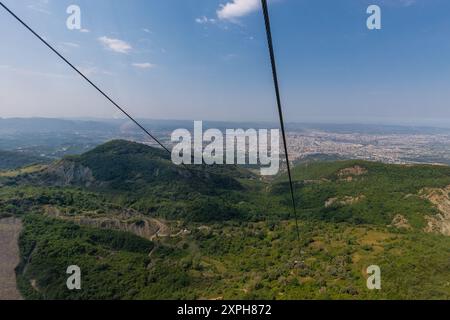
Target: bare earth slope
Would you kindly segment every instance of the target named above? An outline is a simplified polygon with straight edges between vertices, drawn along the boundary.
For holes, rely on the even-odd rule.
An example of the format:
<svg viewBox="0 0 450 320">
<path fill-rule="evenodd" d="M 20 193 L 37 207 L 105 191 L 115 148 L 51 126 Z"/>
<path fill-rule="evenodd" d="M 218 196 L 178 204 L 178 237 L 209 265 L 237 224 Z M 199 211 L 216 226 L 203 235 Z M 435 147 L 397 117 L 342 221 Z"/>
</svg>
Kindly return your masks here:
<svg viewBox="0 0 450 320">
<path fill-rule="evenodd" d="M 0 300 L 18 300 L 23 299 L 17 289 L 16 285 L 15 268 L 19 262 L 19 256 L 18 239 L 22 225 L 20 220 L 13 218 L 8 218 L 4 219 L 0 219 Z"/>
<path fill-rule="evenodd" d="M 445 188 L 427 188 L 422 191 L 422 195 L 437 207 L 440 212 L 437 216 L 426 216 L 428 224 L 425 230 L 427 232 L 435 232 L 440 233 L 447 236 L 450 236 L 450 185 Z"/>
</svg>

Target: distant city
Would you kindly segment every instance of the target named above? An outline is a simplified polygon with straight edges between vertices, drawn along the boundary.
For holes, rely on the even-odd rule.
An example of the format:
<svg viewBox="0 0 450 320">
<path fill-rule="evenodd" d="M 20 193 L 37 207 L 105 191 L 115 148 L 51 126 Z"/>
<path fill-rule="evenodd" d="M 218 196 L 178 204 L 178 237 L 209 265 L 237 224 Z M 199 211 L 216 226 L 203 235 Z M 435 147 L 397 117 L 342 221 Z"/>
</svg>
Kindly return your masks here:
<svg viewBox="0 0 450 320">
<path fill-rule="evenodd" d="M 340 133 L 328 131 L 316 130 L 298 132 L 289 132 L 288 137 L 288 149 L 290 153 L 290 157 L 295 160 L 302 159 L 316 155 L 334 155 L 339 158 L 348 159 L 360 159 L 395 164 L 422 163 L 445 164 L 450 164 L 450 134 L 401 133 L 393 134 L 347 133 Z"/>
<path fill-rule="evenodd" d="M 440 128 L 384 125 L 340 124 L 289 124 L 287 137 L 290 159 L 295 162 L 311 159 L 359 159 L 394 164 L 403 164 L 422 163 L 450 165 L 450 128 Z M 59 158 L 71 154 L 79 154 L 111 139 L 125 139 L 155 146 L 158 145 L 127 120 L 97 120 L 27 119 L 15 119 L 0 119 L 0 150 L 17 151 L 51 159 Z M 170 136 L 173 130 L 180 128 L 192 129 L 193 121 L 174 121 L 142 120 L 143 125 L 147 128 L 167 146 L 171 146 Z M 206 122 L 205 127 L 222 129 L 229 128 L 277 128 L 277 123 L 240 123 Z"/>
</svg>

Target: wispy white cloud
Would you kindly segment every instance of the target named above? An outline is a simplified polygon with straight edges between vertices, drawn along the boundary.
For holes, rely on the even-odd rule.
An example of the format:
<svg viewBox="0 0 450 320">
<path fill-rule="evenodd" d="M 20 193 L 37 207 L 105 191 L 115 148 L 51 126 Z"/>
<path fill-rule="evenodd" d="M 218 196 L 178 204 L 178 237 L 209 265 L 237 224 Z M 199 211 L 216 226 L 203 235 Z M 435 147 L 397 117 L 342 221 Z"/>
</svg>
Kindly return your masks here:
<svg viewBox="0 0 450 320">
<path fill-rule="evenodd" d="M 99 38 L 98 39 L 107 49 L 117 53 L 127 54 L 133 49 L 131 45 L 128 43 L 124 41 L 119 39 L 109 38 L 105 36 Z"/>
<path fill-rule="evenodd" d="M 94 66 L 82 67 L 84 66 L 78 66 L 77 68 L 84 74 L 87 76 L 98 75 L 106 75 L 110 76 L 114 75 L 112 72 L 106 71 Z"/>
<path fill-rule="evenodd" d="M 233 0 L 221 6 L 217 11 L 217 15 L 219 19 L 224 20 L 230 20 L 232 21 L 236 19 L 247 15 L 258 10 L 260 7 L 260 0 Z"/>
<path fill-rule="evenodd" d="M 27 5 L 27 8 L 34 11 L 50 15 L 51 13 L 51 12 L 48 8 L 49 0 L 38 0 L 34 3 Z"/>
<path fill-rule="evenodd" d="M 142 31 L 149 34 L 152 33 L 150 29 L 146 28 L 143 28 Z"/>
<path fill-rule="evenodd" d="M 85 33 L 90 33 L 90 30 L 88 29 L 83 28 L 79 30 L 80 32 Z"/>
<path fill-rule="evenodd" d="M 417 0 L 382 0 L 381 3 L 381 5 L 385 6 L 394 7 L 409 7 L 414 5 L 419 1 Z"/>
<path fill-rule="evenodd" d="M 401 2 L 403 6 L 408 7 L 416 3 L 416 0 L 403 0 L 399 1 Z"/>
<path fill-rule="evenodd" d="M 70 42 L 62 42 L 57 45 L 58 50 L 59 50 L 65 53 L 69 52 L 72 49 L 76 49 L 80 48 L 80 45 L 78 43 Z"/>
<path fill-rule="evenodd" d="M 79 48 L 80 46 L 79 44 L 71 42 L 62 42 L 61 45 L 68 47 L 75 48 Z"/>
<path fill-rule="evenodd" d="M 196 18 L 195 21 L 196 23 L 200 24 L 215 23 L 216 21 L 216 19 L 205 17 L 207 16 L 201 16 L 203 17 Z"/>
<path fill-rule="evenodd" d="M 132 66 L 140 69 L 151 69 L 155 67 L 155 65 L 147 62 L 143 63 L 133 63 Z"/>
</svg>

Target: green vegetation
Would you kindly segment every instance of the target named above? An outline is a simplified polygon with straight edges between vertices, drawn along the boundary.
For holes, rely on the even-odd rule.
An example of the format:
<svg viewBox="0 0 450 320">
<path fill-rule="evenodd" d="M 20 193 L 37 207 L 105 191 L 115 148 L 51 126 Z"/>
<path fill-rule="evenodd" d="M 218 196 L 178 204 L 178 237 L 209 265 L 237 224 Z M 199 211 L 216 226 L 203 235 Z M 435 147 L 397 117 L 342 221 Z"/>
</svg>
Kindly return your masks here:
<svg viewBox="0 0 450 320">
<path fill-rule="evenodd" d="M 98 236 L 98 231 L 35 215 L 25 217 L 25 227 L 20 243 L 23 259 L 18 271 L 22 292 L 29 298 L 66 299 L 299 299 L 450 299 L 450 289 L 448 281 L 450 238 L 422 233 L 418 234 L 391 232 L 372 227 L 354 227 L 346 224 L 314 223 L 301 223 L 301 243 L 296 241 L 293 223 L 241 223 L 231 222 L 204 227 L 190 224 L 191 234 L 186 236 L 161 240 L 150 255 L 152 245 L 136 237 L 127 237 L 123 234 L 109 231 L 105 238 Z M 83 271 L 83 290 L 74 292 L 65 289 L 65 269 L 72 264 L 78 264 Z M 370 292 L 365 286 L 365 268 L 373 264 L 380 265 L 383 271 L 383 290 Z"/>
<path fill-rule="evenodd" d="M 4 170 L 8 170 L 20 168 L 25 166 L 29 166 L 33 164 L 37 164 L 48 163 L 49 159 L 28 154 L 24 153 L 8 151 L 4 151 L 0 150 L 0 171 Z"/>
<path fill-rule="evenodd" d="M 132 298 L 132 292 L 123 292 L 124 288 L 138 287 L 142 278 L 136 278 L 136 271 L 144 269 L 148 263 L 148 254 L 153 247 L 152 242 L 128 233 L 82 228 L 72 223 L 64 222 L 43 217 L 39 215 L 29 215 L 24 218 L 25 227 L 19 241 L 22 258 L 21 262 L 17 269 L 18 280 L 21 291 L 27 298 L 36 299 L 97 299 Z M 68 292 L 65 284 L 67 277 L 66 272 L 67 266 L 77 264 L 83 271 L 84 289 L 80 291 Z"/>
<path fill-rule="evenodd" d="M 235 205 L 235 200 L 243 198 L 243 187 L 238 179 L 253 176 L 250 172 L 239 168 L 196 166 L 187 168 L 174 165 L 170 160 L 170 155 L 158 149 L 135 143 L 123 141 L 112 141 L 80 156 L 68 157 L 53 167 L 39 175 L 15 179 L 18 184 L 38 184 L 44 181 L 46 185 L 79 187 L 100 193 L 122 206 L 129 207 L 150 215 L 156 215 L 171 219 L 183 218 L 198 221 L 220 221 L 247 215 Z"/>
<path fill-rule="evenodd" d="M 450 299 L 450 237 L 424 232 L 428 217 L 437 217 L 438 209 L 427 198 L 427 190 L 434 188 L 440 189 L 450 185 L 450 168 L 443 166 L 401 166 L 359 161 L 310 162 L 297 165 L 293 172 L 300 219 L 300 241 L 297 241 L 291 209 L 287 179 L 284 173 L 270 181 L 260 179 L 244 168 L 219 166 L 182 168 L 172 165 L 166 154 L 154 148 L 122 141 L 113 141 L 80 156 L 70 157 L 44 168 L 0 176 L 0 215 L 22 217 L 24 228 L 20 241 L 22 261 L 17 270 L 19 286 L 25 297 L 33 299 L 411 299 Z M 83 290 L 71 292 L 66 289 L 66 267 L 77 264 L 82 270 Z M 374 264 L 382 268 L 382 291 L 371 291 L 366 288 L 366 268 Z M 126 232 L 113 231 L 109 217 Z M 118 223 L 122 221 L 132 221 L 132 225 Z M 139 237 L 145 228 L 146 239 Z"/>
<path fill-rule="evenodd" d="M 427 200 L 419 196 L 419 192 L 424 188 L 442 188 L 450 184 L 450 167 L 442 166 L 419 165 L 413 166 L 390 165 L 361 161 L 339 161 L 337 162 L 318 162 L 301 165 L 296 167 L 293 172 L 300 215 L 303 219 L 314 219 L 335 222 L 350 222 L 356 224 L 366 224 L 385 225 L 390 224 L 396 215 L 401 215 L 407 218 L 411 225 L 419 230 L 425 226 L 424 214 L 433 215 L 437 213 L 436 208 Z M 284 195 L 281 201 L 287 205 L 290 200 L 287 192 L 289 187 L 285 176 L 280 176 L 272 187 L 272 195 Z M 326 207 L 325 203 L 331 199 L 335 200 Z"/>
</svg>

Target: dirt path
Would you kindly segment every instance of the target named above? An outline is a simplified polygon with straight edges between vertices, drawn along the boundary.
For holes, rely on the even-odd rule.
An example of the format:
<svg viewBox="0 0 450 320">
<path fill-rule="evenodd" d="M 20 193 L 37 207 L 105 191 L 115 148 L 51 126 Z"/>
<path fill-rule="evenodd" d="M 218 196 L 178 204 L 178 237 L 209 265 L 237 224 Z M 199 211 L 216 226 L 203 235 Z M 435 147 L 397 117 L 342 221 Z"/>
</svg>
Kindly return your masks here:
<svg viewBox="0 0 450 320">
<path fill-rule="evenodd" d="M 154 235 L 150 237 L 151 242 L 152 241 L 156 238 L 161 237 L 165 237 L 169 236 L 170 232 L 170 229 L 166 224 L 159 220 L 154 218 L 150 220 L 157 226 L 157 229 Z"/>
<path fill-rule="evenodd" d="M 0 300 L 22 300 L 21 296 L 17 289 L 16 285 L 15 268 L 19 262 L 19 256 L 18 239 L 22 226 L 21 221 L 14 218 L 8 218 L 4 219 L 0 219 Z"/>
</svg>

